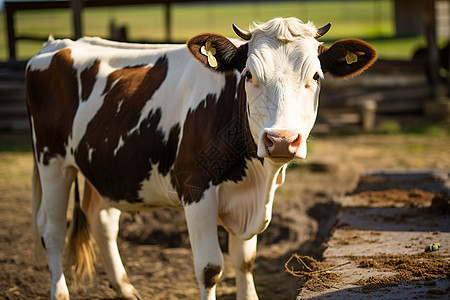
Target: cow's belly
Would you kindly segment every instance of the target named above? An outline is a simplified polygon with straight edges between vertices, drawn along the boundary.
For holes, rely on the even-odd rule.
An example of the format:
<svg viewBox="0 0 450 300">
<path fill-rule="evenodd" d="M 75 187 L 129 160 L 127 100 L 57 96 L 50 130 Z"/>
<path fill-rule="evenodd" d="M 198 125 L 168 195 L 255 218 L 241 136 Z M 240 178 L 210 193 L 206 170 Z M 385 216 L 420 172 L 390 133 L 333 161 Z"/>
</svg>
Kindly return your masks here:
<svg viewBox="0 0 450 300">
<path fill-rule="evenodd" d="M 133 212 L 148 210 L 159 208 L 169 208 L 182 209 L 183 205 L 178 196 L 177 192 L 174 190 L 170 181 L 170 176 L 163 176 L 157 173 L 158 165 L 152 165 L 152 171 L 153 175 L 136 185 L 131 185 L 125 180 L 121 183 L 104 172 L 98 170 L 93 178 L 93 174 L 86 174 L 80 169 L 83 174 L 96 189 L 103 198 L 112 206 L 117 208 L 122 211 Z M 108 178 L 118 186 L 106 185 L 104 183 L 105 181 L 96 180 L 97 177 L 101 177 Z"/>
<path fill-rule="evenodd" d="M 142 187 L 139 193 L 140 196 L 143 200 L 145 207 L 150 208 L 157 208 L 161 207 L 176 208 L 182 209 L 183 205 L 178 195 L 171 182 L 171 176 L 169 175 L 163 176 L 157 173 L 157 166 L 154 164 L 152 172 L 154 175 L 151 176 L 149 180 L 144 180 L 142 183 Z"/>
</svg>

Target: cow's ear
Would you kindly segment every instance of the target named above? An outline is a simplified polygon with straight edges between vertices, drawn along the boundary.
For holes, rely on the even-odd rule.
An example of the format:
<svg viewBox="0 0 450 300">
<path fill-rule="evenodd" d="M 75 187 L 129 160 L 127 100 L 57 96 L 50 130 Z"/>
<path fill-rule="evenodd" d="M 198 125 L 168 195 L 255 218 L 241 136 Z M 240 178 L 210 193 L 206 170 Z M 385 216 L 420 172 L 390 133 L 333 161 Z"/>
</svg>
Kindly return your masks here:
<svg viewBox="0 0 450 300">
<path fill-rule="evenodd" d="M 188 41 L 187 46 L 189 50 L 198 61 L 208 68 L 221 72 L 226 72 L 234 70 L 242 71 L 245 67 L 248 51 L 248 46 L 245 44 L 238 48 L 224 36 L 217 34 L 202 34 L 195 36 Z"/>
<path fill-rule="evenodd" d="M 358 39 L 346 39 L 335 42 L 329 49 L 322 45 L 319 46 L 319 57 L 323 71 L 328 72 L 335 77 L 342 78 L 349 78 L 360 74 L 374 63 L 377 58 L 376 50 L 368 44 Z"/>
</svg>

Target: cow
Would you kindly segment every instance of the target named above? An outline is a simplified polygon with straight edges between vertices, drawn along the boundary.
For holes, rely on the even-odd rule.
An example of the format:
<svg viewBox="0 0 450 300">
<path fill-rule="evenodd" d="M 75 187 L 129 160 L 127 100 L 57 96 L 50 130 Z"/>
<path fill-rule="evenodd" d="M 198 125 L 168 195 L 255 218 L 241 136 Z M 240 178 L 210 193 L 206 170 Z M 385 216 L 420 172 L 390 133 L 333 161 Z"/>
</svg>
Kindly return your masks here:
<svg viewBox="0 0 450 300">
<path fill-rule="evenodd" d="M 118 221 L 121 212 L 134 212 L 162 207 L 184 209 L 194 261 L 195 272 L 200 288 L 201 299 L 215 299 L 215 289 L 223 271 L 223 257 L 218 241 L 217 224 L 222 226 L 229 232 L 229 254 L 236 273 L 237 299 L 257 299 L 252 270 L 256 252 L 256 235 L 264 231 L 270 223 L 275 190 L 284 182 L 287 164 L 292 161 L 304 159 L 307 153 L 306 142 L 316 118 L 321 80 L 326 72 L 337 78 L 347 78 L 360 74 L 376 61 L 376 51 L 365 42 L 355 39 L 339 40 L 327 48 L 316 39 L 328 31 L 330 24 L 318 29 L 311 22 L 305 23 L 295 18 L 276 18 L 244 30 L 233 25 L 234 31 L 243 40 L 229 39 L 213 32 L 192 37 L 185 45 L 149 45 L 114 42 L 96 38 L 85 37 L 75 41 L 49 39 L 40 52 L 29 61 L 26 68 L 26 95 L 31 127 L 34 156 L 32 187 L 32 214 L 37 253 L 45 256 L 51 273 L 51 299 L 69 299 L 69 294 L 63 271 L 62 261 L 66 230 L 66 215 L 71 187 L 79 172 L 85 179 L 84 197 L 75 203 L 72 231 L 67 248 L 72 255 L 73 268 L 80 277 L 92 273 L 93 252 L 90 238 L 92 234 L 100 253 L 110 282 L 120 298 L 141 299 L 128 278 L 117 248 Z"/>
</svg>

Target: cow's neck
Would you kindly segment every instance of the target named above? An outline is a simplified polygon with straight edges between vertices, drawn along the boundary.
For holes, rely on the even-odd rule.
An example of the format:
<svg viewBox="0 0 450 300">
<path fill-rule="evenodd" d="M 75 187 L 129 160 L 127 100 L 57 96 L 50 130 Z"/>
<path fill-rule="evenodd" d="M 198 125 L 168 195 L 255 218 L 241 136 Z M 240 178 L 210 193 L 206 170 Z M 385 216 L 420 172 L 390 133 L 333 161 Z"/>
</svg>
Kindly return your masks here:
<svg viewBox="0 0 450 300">
<path fill-rule="evenodd" d="M 220 94 L 208 94 L 195 109 L 191 109 L 188 113 L 183 128 L 183 135 L 172 173 L 172 183 L 184 203 L 188 204 L 200 201 L 204 195 L 205 191 L 213 185 L 218 185 L 227 181 L 240 182 L 246 175 L 247 165 L 252 158 L 256 158 L 256 144 L 250 132 L 246 109 L 247 105 L 244 87 L 244 80 L 237 82 L 236 74 L 228 72 L 225 76 L 225 85 Z"/>
</svg>

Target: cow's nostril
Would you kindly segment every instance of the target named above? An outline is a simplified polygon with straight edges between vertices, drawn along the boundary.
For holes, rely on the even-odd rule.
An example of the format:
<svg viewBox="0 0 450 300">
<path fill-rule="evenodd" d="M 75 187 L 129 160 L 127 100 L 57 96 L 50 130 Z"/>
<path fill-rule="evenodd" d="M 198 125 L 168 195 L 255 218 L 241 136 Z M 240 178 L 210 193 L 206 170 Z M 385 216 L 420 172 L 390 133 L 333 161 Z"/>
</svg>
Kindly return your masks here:
<svg viewBox="0 0 450 300">
<path fill-rule="evenodd" d="M 264 133 L 263 140 L 264 144 L 266 147 L 270 147 L 274 145 L 273 137 L 272 139 L 268 133 Z"/>
<path fill-rule="evenodd" d="M 291 144 L 292 147 L 298 148 L 300 146 L 301 140 L 301 136 L 302 135 L 298 134 L 294 141 Z"/>
<path fill-rule="evenodd" d="M 300 146 L 301 140 L 301 136 L 299 133 L 290 145 L 289 145 L 288 149 L 289 153 L 295 154 L 298 150 Z"/>
</svg>

